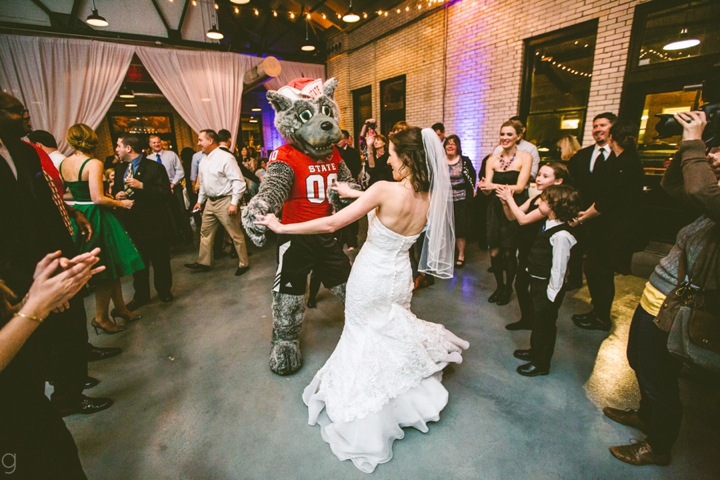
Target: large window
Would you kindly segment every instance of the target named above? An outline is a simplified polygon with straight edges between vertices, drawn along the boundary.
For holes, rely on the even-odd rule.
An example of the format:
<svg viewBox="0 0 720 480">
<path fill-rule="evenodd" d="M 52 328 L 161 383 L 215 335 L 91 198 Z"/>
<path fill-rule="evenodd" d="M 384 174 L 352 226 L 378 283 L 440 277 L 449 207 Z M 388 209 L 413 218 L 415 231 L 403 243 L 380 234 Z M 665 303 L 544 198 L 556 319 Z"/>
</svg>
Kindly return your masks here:
<svg viewBox="0 0 720 480">
<path fill-rule="evenodd" d="M 542 157 L 547 158 L 560 158 L 556 145 L 560 137 L 566 134 L 574 135 L 582 144 L 582 137 L 592 74 L 597 26 L 597 20 L 587 22 L 538 37 L 525 40 L 525 60 L 523 84 L 523 93 L 521 101 L 521 117 L 526 118 L 527 130 L 525 139 L 537 145 Z"/>
<path fill-rule="evenodd" d="M 360 132 L 365 121 L 373 116 L 372 109 L 372 91 L 371 86 L 368 86 L 352 91 L 353 99 L 353 116 L 354 134 L 353 136 L 356 148 L 359 148 L 359 138 Z"/>
<path fill-rule="evenodd" d="M 720 2 L 713 0 L 694 1 L 654 0 L 635 7 L 627 68 L 620 106 L 619 117 L 634 121 L 639 125 L 638 150 L 645 169 L 645 215 L 651 239 L 672 243 L 678 230 L 692 221 L 697 212 L 684 209 L 681 203 L 667 195 L 660 185 L 667 163 L 679 147 L 681 135 L 659 138 L 655 128 L 659 120 L 657 115 L 670 114 L 695 108 L 700 98 L 700 87 L 714 65 L 720 62 Z M 687 44 L 681 49 L 673 49 L 680 40 L 698 40 Z"/>
<path fill-rule="evenodd" d="M 406 112 L 405 91 L 406 93 L 406 77 L 404 75 L 385 80 L 380 83 L 381 107 L 381 133 L 387 135 L 392 129 L 395 123 L 405 120 Z"/>
</svg>

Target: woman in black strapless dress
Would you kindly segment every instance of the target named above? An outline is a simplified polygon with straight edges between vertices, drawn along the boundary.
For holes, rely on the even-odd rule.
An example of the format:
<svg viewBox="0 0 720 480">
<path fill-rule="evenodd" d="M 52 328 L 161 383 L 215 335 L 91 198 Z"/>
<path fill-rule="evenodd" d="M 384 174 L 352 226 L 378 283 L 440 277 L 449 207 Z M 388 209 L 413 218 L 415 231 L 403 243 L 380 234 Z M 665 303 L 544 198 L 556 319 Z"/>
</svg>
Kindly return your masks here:
<svg viewBox="0 0 720 480">
<path fill-rule="evenodd" d="M 489 298 L 489 302 L 504 305 L 509 303 L 512 293 L 512 287 L 517 270 L 517 253 L 519 228 L 518 222 L 507 220 L 501 202 L 495 193 L 497 185 L 509 185 L 513 190 L 515 202 L 521 205 L 528 199 L 526 189 L 530 176 L 532 164 L 532 158 L 530 154 L 518 150 L 516 146 L 522 132 L 522 127 L 518 122 L 508 121 L 502 124 L 500 132 L 500 144 L 504 150 L 498 155 L 493 155 L 488 159 L 486 176 L 478 183 L 478 187 L 485 195 L 490 195 L 487 214 L 487 238 L 490 249 L 491 263 L 498 287 Z"/>
</svg>

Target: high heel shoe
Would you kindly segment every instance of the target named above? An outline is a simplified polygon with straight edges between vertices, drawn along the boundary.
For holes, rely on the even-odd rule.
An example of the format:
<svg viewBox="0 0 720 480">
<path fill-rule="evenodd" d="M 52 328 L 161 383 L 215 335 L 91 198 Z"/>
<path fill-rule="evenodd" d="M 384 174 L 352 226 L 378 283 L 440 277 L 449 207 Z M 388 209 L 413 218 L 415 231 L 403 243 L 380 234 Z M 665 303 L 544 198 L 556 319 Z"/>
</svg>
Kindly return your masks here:
<svg viewBox="0 0 720 480">
<path fill-rule="evenodd" d="M 98 329 L 99 329 L 110 335 L 119 333 L 125 330 L 127 327 L 115 325 L 113 322 L 114 328 L 107 328 L 103 326 L 94 319 L 91 322 L 91 326 L 95 329 L 96 335 L 100 335 Z"/>
<path fill-rule="evenodd" d="M 127 315 L 121 314 L 115 309 L 114 309 L 110 312 L 110 316 L 114 318 L 118 318 L 117 317 L 121 318 L 127 322 L 133 322 L 142 319 L 142 315 Z"/>
</svg>

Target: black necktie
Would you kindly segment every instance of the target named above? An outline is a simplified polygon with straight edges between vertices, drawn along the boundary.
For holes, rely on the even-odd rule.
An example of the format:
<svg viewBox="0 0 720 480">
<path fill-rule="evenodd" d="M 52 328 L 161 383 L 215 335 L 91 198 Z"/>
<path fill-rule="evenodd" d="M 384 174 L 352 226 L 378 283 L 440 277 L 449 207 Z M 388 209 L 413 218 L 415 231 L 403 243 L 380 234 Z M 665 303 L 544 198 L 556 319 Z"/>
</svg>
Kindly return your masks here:
<svg viewBox="0 0 720 480">
<path fill-rule="evenodd" d="M 595 172 L 598 167 L 603 165 L 605 160 L 605 152 L 604 148 L 600 148 L 600 152 L 595 161 L 593 172 Z"/>
</svg>

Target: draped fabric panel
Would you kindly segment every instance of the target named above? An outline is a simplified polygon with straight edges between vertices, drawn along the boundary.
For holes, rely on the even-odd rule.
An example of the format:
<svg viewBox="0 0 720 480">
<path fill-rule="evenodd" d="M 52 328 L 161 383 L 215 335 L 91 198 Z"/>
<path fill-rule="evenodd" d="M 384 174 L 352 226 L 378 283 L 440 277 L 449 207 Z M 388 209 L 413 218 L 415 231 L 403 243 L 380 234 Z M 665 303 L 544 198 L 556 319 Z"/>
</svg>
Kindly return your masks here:
<svg viewBox="0 0 720 480">
<path fill-rule="evenodd" d="M 309 78 L 319 78 L 326 79 L 325 66 L 323 65 L 305 63 L 280 60 L 280 64 L 282 68 L 281 72 L 278 76 L 267 81 L 264 85 L 269 90 L 277 90 L 283 86 L 287 85 L 291 80 L 302 77 Z"/>
<path fill-rule="evenodd" d="M 0 35 L 0 86 L 21 100 L 29 111 L 33 128 L 50 131 L 58 142 L 59 150 L 69 154 L 71 150 L 65 139 L 68 128 L 77 123 L 84 123 L 95 129 L 99 126 L 118 92 L 131 61 L 135 46 L 85 40 L 45 37 L 31 37 L 8 35 Z"/>
<path fill-rule="evenodd" d="M 214 130 L 227 129 L 232 133 L 234 144 L 240 123 L 244 73 L 258 63 L 260 59 L 233 53 L 160 49 L 140 46 L 135 49 L 142 62 L 163 94 L 195 132 L 210 128 Z"/>
</svg>

